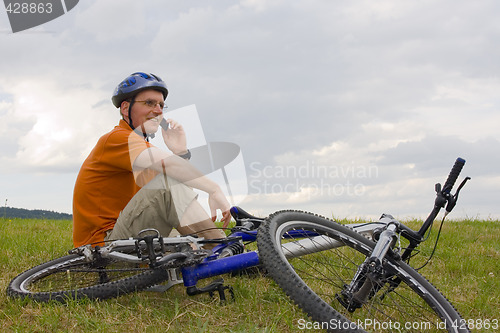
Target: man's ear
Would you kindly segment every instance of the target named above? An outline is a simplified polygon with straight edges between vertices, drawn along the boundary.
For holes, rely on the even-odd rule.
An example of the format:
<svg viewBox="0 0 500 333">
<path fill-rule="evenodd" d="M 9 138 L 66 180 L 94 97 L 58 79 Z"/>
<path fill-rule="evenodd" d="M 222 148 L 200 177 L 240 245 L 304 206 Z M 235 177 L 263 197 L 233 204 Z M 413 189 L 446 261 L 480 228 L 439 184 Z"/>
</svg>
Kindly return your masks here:
<svg viewBox="0 0 500 333">
<path fill-rule="evenodd" d="M 126 101 L 123 101 L 120 106 L 120 112 L 122 116 L 123 119 L 128 120 L 128 111 L 130 106 L 130 102 Z"/>
</svg>

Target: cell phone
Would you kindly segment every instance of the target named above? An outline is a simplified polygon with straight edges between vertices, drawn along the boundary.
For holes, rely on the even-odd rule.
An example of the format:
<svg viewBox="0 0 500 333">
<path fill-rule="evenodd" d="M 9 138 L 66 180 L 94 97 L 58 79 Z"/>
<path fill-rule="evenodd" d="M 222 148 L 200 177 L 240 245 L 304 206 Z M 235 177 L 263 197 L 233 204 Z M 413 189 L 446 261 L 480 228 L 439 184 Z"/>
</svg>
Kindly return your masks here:
<svg viewBox="0 0 500 333">
<path fill-rule="evenodd" d="M 160 121 L 160 126 L 166 131 L 168 130 L 169 126 L 169 125 L 164 118 L 163 118 L 161 122 Z"/>
</svg>

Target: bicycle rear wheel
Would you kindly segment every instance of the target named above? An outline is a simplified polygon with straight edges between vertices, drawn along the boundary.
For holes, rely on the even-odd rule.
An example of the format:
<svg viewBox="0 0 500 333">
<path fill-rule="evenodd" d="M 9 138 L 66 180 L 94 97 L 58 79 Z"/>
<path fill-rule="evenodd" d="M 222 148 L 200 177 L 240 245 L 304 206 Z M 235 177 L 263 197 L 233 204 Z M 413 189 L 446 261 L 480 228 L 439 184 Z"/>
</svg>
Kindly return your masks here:
<svg viewBox="0 0 500 333">
<path fill-rule="evenodd" d="M 135 291 L 143 290 L 150 286 L 160 283 L 168 278 L 168 272 L 162 268 L 150 269 L 148 265 L 140 265 L 123 261 L 107 259 L 102 259 L 98 261 L 88 262 L 83 255 L 71 254 L 50 261 L 32 268 L 22 273 L 13 279 L 7 289 L 7 293 L 10 297 L 31 299 L 44 302 L 53 300 L 60 302 L 65 302 L 71 299 L 105 299 L 120 296 Z"/>
<path fill-rule="evenodd" d="M 365 279 L 369 297 L 356 306 L 346 303 L 346 288 L 351 282 L 356 274 L 360 275 L 358 268 L 372 251 L 375 243 L 352 230 L 331 220 L 309 213 L 293 211 L 282 211 L 270 216 L 259 230 L 257 239 L 260 259 L 271 276 L 293 301 L 323 329 L 338 332 L 469 332 L 462 318 L 446 298 L 430 283 L 416 271 L 404 262 L 388 259 L 384 263 L 385 277 L 375 281 Z M 304 240 L 304 235 L 313 233 L 318 236 Z"/>
</svg>

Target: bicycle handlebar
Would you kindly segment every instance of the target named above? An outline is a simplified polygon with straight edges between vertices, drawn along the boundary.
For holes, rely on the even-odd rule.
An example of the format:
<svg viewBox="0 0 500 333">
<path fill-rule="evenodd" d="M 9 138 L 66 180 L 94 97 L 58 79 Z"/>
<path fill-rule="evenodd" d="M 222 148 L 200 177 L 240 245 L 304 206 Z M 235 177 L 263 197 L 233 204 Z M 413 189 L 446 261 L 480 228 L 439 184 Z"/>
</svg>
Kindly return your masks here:
<svg viewBox="0 0 500 333">
<path fill-rule="evenodd" d="M 462 169 L 465 163 L 465 160 L 459 157 L 460 158 L 457 158 L 454 165 L 451 170 L 445 183 L 442 191 L 445 193 L 450 193 Z"/>
<path fill-rule="evenodd" d="M 441 209 L 448 203 L 446 210 L 448 214 L 451 211 L 455 205 L 458 197 L 458 192 L 461 186 L 454 197 L 451 193 L 450 193 L 465 163 L 465 160 L 459 157 L 456 160 L 450 172 L 443 188 L 438 184 L 436 184 L 436 189 L 437 195 L 435 200 L 435 204 L 433 210 L 424 222 L 418 233 L 422 238 L 426 232 L 431 225 Z M 411 250 L 408 251 L 411 253 Z"/>
</svg>

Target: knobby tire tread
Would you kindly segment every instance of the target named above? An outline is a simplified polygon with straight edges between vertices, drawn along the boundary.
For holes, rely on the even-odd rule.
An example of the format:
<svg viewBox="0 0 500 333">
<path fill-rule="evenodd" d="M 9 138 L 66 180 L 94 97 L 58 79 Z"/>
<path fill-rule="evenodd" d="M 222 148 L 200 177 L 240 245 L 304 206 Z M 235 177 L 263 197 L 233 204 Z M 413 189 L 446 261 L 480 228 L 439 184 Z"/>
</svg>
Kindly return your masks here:
<svg viewBox="0 0 500 333">
<path fill-rule="evenodd" d="M 54 301 L 65 303 L 69 300 L 81 299 L 102 300 L 120 296 L 131 292 L 143 290 L 151 286 L 162 282 L 168 278 L 168 272 L 161 268 L 145 271 L 123 279 L 73 290 L 68 290 L 49 292 L 38 292 L 32 293 L 21 290 L 21 284 L 29 277 L 49 267 L 75 259 L 80 256 L 76 254 L 71 254 L 50 261 L 34 267 L 20 274 L 12 280 L 7 289 L 7 295 L 14 298 L 29 298 L 34 300 L 43 302 Z"/>
<path fill-rule="evenodd" d="M 313 222 L 309 219 L 321 219 L 331 224 L 331 227 L 341 232 L 348 237 L 356 239 L 362 238 L 363 242 L 373 248 L 375 243 L 347 226 L 319 215 L 300 211 L 289 210 L 277 212 L 269 216 L 261 226 L 258 233 L 258 247 L 260 259 L 262 263 L 272 278 L 299 307 L 310 317 L 315 321 L 320 322 L 328 322 L 333 319 L 339 322 L 351 322 L 345 317 L 323 301 L 315 292 L 311 290 L 303 280 L 294 272 L 293 268 L 282 255 L 275 245 L 275 235 L 277 227 L 280 222 L 275 220 L 281 218 L 291 220 Z M 442 307 L 444 307 L 447 313 L 455 314 L 456 318 L 462 319 L 456 308 L 452 305 L 446 297 L 423 276 L 407 264 L 401 261 L 396 262 L 392 261 L 392 265 L 398 267 L 412 278 L 416 280 L 417 284 L 425 288 Z M 348 329 L 344 330 L 335 330 L 335 332 L 343 332 L 347 333 L 358 332 L 366 332 L 361 329 Z M 435 307 L 431 302 L 430 306 L 436 311 Z M 296 216 L 292 219 L 289 214 Z M 460 332 L 469 332 L 467 329 Z M 305 218 L 309 220 L 302 220 Z"/>
<path fill-rule="evenodd" d="M 260 258 L 264 266 L 273 279 L 285 292 L 290 299 L 310 317 L 317 322 L 328 322 L 333 319 L 339 322 L 348 322 L 349 320 L 330 307 L 317 295 L 311 290 L 307 286 L 300 278 L 294 274 L 290 274 L 289 264 L 281 259 L 281 255 L 274 246 L 274 240 L 273 239 L 274 233 L 271 229 L 272 226 L 270 222 L 273 217 L 281 213 L 303 213 L 300 211 L 281 211 L 269 216 L 261 226 L 258 235 L 258 247 Z M 362 333 L 366 331 L 355 329 L 348 329 L 346 330 L 338 330 L 335 332 L 346 333 Z M 321 217 L 318 215 L 314 214 L 314 216 Z"/>
</svg>

